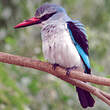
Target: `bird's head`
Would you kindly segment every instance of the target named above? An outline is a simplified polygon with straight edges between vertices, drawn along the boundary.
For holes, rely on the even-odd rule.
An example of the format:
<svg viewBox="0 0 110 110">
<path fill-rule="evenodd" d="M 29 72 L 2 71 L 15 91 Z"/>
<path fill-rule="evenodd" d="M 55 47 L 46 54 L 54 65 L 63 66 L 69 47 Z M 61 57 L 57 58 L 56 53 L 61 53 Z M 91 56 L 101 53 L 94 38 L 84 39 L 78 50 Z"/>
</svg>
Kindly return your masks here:
<svg viewBox="0 0 110 110">
<path fill-rule="evenodd" d="M 64 8 L 61 7 L 61 6 L 53 4 L 46 3 L 41 6 L 36 10 L 35 17 L 33 17 L 27 20 L 25 20 L 19 24 L 14 27 L 15 28 L 20 28 L 30 26 L 35 24 L 39 24 L 44 25 L 52 21 L 59 20 L 59 19 L 65 17 L 63 16 L 67 14 L 66 13 L 64 9 Z"/>
</svg>

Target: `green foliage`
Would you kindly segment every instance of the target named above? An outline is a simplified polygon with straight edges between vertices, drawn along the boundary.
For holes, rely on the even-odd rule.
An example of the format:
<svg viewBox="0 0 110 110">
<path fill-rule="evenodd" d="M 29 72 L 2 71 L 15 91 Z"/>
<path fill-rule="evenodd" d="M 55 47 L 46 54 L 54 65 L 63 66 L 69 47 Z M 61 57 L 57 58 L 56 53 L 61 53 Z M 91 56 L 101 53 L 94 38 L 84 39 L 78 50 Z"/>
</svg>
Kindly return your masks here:
<svg viewBox="0 0 110 110">
<path fill-rule="evenodd" d="M 104 67 L 99 64 L 98 65 L 95 61 L 91 60 L 91 65 L 94 69 L 95 67 L 95 70 L 99 72 L 103 72 L 104 71 Z"/>
<path fill-rule="evenodd" d="M 14 47 L 16 46 L 16 39 L 15 39 L 10 36 L 8 36 L 7 38 L 6 36 L 5 42 L 10 45 Z"/>
<path fill-rule="evenodd" d="M 40 87 L 37 86 L 39 86 L 38 82 L 39 83 L 37 80 L 33 79 L 32 80 L 28 86 L 29 89 L 32 94 L 37 94 L 35 93 L 39 92 Z"/>
<path fill-rule="evenodd" d="M 22 91 L 19 89 L 18 88 L 14 80 L 15 79 L 10 78 L 7 72 L 6 70 L 5 72 L 5 68 L 4 65 L 0 63 L 0 88 L 1 86 L 0 93 L 0 103 L 3 104 L 5 109 L 7 110 L 11 109 L 9 110 L 12 110 L 13 107 L 17 108 L 17 110 L 24 110 L 25 103 L 26 105 L 29 101 L 28 100 Z"/>
</svg>

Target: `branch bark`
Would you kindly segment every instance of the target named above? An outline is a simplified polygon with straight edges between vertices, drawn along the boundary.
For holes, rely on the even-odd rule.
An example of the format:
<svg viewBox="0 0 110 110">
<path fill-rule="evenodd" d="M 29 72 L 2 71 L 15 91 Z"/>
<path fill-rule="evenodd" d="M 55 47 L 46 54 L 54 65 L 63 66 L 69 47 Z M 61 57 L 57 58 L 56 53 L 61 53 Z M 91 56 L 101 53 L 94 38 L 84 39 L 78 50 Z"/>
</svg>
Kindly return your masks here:
<svg viewBox="0 0 110 110">
<path fill-rule="evenodd" d="M 110 94 L 107 93 L 102 91 L 99 89 L 87 84 L 87 83 L 82 82 L 82 81 L 89 82 L 102 85 L 109 86 L 110 86 L 110 79 L 101 77 L 98 77 L 94 75 L 84 74 L 86 73 L 80 72 L 75 70 L 70 72 L 70 77 L 66 76 L 66 72 L 64 68 L 58 67 L 55 69 L 55 71 L 52 69 L 53 65 L 49 63 L 40 61 L 38 60 L 33 59 L 19 56 L 9 54 L 1 52 L 0 53 L 0 62 L 11 64 L 13 64 L 26 67 L 31 68 L 37 69 L 42 71 L 47 72 L 67 82 L 71 84 L 81 88 L 91 93 L 96 96 L 103 101 L 109 105 L 110 105 Z"/>
<path fill-rule="evenodd" d="M 13 64 L 26 67 L 32 68 L 47 72 L 56 76 L 63 77 L 65 77 L 66 73 L 65 69 L 60 67 L 57 67 L 55 70 L 55 72 L 52 68 L 53 65 L 49 63 L 40 61 L 38 60 L 33 59 L 19 56 L 13 55 L 6 53 L 0 52 L 0 62 L 9 63 L 9 64 Z M 86 74 L 82 72 L 74 70 L 72 71 L 71 72 L 69 77 L 74 78 L 72 79 L 77 79 L 85 82 L 89 82 L 101 85 L 110 86 L 110 79 L 108 78 L 106 78 L 98 76 Z"/>
</svg>

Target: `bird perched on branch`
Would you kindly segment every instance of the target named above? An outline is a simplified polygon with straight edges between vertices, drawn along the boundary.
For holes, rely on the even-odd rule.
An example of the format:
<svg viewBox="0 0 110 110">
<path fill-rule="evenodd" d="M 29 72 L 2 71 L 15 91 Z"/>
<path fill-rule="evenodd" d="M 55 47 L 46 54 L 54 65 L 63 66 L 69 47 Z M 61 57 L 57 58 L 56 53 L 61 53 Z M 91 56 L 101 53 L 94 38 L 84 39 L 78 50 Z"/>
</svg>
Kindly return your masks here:
<svg viewBox="0 0 110 110">
<path fill-rule="evenodd" d="M 54 64 L 53 66 L 55 69 L 57 65 L 59 65 L 66 68 L 67 72 L 67 75 L 69 75 L 70 70 L 77 67 L 78 66 L 81 68 L 83 68 L 87 74 L 91 74 L 91 69 L 89 60 L 88 55 L 88 43 L 86 31 L 83 24 L 80 22 L 76 20 L 72 20 L 67 14 L 65 10 L 65 9 L 58 5 L 46 3 L 44 4 L 38 8 L 35 14 L 35 17 L 33 17 L 30 19 L 24 21 L 14 27 L 15 28 L 19 28 L 29 26 L 36 24 L 40 24 L 41 28 L 42 26 L 41 32 L 42 40 L 42 44 L 43 52 L 45 59 L 47 59 L 50 63 Z M 92 107 L 93 107 L 95 102 L 93 98 L 90 93 L 80 88 L 76 87 L 76 91 L 77 91 L 80 103 L 81 104 L 83 108 Z"/>
</svg>

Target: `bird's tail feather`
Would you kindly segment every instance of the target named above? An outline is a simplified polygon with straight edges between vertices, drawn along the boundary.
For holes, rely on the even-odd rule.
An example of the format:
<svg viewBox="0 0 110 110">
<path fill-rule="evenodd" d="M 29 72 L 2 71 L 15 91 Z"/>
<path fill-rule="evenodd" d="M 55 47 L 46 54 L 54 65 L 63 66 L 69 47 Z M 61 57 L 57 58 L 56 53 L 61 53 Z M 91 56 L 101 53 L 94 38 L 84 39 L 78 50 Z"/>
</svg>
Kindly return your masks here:
<svg viewBox="0 0 110 110">
<path fill-rule="evenodd" d="M 76 87 L 76 91 L 77 91 L 80 103 L 81 104 L 83 108 L 92 107 L 93 107 L 95 102 L 93 98 L 90 93 L 80 88 Z"/>
</svg>

